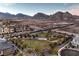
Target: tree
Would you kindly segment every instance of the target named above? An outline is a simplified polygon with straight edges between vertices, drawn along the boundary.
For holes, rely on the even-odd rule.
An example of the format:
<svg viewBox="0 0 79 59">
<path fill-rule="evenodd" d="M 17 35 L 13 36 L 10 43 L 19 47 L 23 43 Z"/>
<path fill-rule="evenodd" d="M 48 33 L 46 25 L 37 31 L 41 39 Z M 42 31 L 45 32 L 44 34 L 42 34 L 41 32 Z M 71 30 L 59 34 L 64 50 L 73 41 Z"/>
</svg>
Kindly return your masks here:
<svg viewBox="0 0 79 59">
<path fill-rule="evenodd" d="M 55 43 L 49 43 L 49 45 L 52 49 L 53 48 L 57 45 L 56 41 Z"/>
<path fill-rule="evenodd" d="M 52 34 L 51 30 L 48 30 L 46 37 L 48 38 L 49 41 L 51 38 L 51 34 Z"/>
</svg>

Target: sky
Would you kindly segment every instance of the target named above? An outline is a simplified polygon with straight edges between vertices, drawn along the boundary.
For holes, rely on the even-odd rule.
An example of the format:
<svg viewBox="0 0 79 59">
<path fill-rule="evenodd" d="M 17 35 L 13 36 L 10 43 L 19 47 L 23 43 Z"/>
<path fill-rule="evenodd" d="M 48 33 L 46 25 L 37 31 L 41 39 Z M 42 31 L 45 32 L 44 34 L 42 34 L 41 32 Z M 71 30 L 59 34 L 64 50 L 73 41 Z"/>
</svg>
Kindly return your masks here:
<svg viewBox="0 0 79 59">
<path fill-rule="evenodd" d="M 21 13 L 32 16 L 37 13 L 40 12 L 44 13 L 48 15 L 53 14 L 58 11 L 60 11 L 64 12 L 68 11 L 72 14 L 75 15 L 79 15 L 79 4 L 77 3 L 0 3 L 0 12 L 2 12 L 6 13 L 7 12 L 13 14 Z"/>
</svg>

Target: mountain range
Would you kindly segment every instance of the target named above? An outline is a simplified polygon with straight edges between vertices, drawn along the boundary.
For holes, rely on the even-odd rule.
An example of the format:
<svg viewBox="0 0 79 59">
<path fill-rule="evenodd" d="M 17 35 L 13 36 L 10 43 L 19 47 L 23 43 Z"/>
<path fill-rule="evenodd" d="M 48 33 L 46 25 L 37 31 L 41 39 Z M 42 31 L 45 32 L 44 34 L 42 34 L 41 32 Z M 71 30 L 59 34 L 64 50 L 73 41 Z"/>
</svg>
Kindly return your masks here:
<svg viewBox="0 0 79 59">
<path fill-rule="evenodd" d="M 0 19 L 45 19 L 48 20 L 46 19 L 51 20 L 66 20 L 64 21 L 68 20 L 66 21 L 70 20 L 79 19 L 79 16 L 75 15 L 72 15 L 72 14 L 68 12 L 63 12 L 59 11 L 54 14 L 52 15 L 47 15 L 43 13 L 38 13 L 33 16 L 26 15 L 21 13 L 19 13 L 15 15 L 13 14 L 0 12 Z"/>
</svg>

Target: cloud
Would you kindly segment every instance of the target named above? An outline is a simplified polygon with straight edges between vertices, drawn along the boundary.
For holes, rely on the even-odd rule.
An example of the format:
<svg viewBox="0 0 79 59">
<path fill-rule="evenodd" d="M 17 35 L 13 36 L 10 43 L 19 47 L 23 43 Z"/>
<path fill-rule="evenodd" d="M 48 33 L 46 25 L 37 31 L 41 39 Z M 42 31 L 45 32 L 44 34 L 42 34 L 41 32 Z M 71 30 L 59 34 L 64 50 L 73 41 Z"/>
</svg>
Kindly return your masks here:
<svg viewBox="0 0 79 59">
<path fill-rule="evenodd" d="M 14 5 L 13 3 L 0 3 L 0 6 L 7 7 Z"/>
<path fill-rule="evenodd" d="M 4 3 L 4 6 L 11 6 L 13 4 L 9 3 Z"/>
<path fill-rule="evenodd" d="M 4 7 L 0 6 L 0 12 L 5 12 L 7 9 Z"/>
<path fill-rule="evenodd" d="M 5 12 L 3 13 L 9 12 L 13 14 L 17 13 L 16 12 L 15 13 L 13 8 L 7 8 L 6 6 L 4 7 L 5 6 L 0 6 L 0 12 Z"/>
</svg>

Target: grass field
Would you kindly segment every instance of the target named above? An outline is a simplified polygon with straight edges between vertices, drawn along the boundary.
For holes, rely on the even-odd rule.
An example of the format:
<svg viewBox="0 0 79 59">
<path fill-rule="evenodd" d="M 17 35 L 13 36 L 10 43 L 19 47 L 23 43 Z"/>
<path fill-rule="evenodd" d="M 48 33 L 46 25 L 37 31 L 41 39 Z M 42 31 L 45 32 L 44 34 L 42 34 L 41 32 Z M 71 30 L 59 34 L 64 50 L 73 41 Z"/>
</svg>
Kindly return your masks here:
<svg viewBox="0 0 79 59">
<path fill-rule="evenodd" d="M 27 48 L 31 48 L 35 50 L 36 52 L 40 54 L 41 53 L 43 53 L 40 51 L 45 51 L 42 49 L 49 49 L 50 51 L 48 52 L 51 52 L 51 55 L 57 55 L 59 49 L 56 47 L 51 48 L 49 44 L 51 43 L 49 41 L 41 40 L 25 40 L 24 43 L 26 43 L 27 47 Z"/>
<path fill-rule="evenodd" d="M 24 40 L 24 44 L 25 42 L 28 48 L 39 48 L 40 49 L 45 48 L 49 48 L 49 42 L 44 40 Z"/>
<path fill-rule="evenodd" d="M 14 42 L 18 48 L 20 48 L 20 49 L 23 48 L 22 50 L 25 54 L 29 53 L 27 51 L 30 48 L 32 50 L 33 53 L 35 52 L 36 54 L 38 54 L 38 55 L 42 55 L 42 53 L 45 53 L 45 54 L 51 54 L 52 55 L 52 51 L 51 50 L 53 49 L 50 46 L 49 44 L 51 43 L 48 41 L 47 40 L 25 40 L 25 39 L 16 39 L 16 40 L 14 39 L 13 41 L 16 41 L 16 43 Z M 33 51 L 35 51 L 33 52 Z M 16 44 L 17 43 L 17 44 Z M 26 52 L 26 53 L 25 52 Z"/>
</svg>

